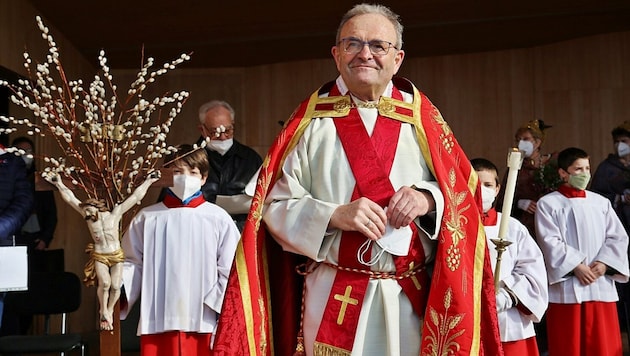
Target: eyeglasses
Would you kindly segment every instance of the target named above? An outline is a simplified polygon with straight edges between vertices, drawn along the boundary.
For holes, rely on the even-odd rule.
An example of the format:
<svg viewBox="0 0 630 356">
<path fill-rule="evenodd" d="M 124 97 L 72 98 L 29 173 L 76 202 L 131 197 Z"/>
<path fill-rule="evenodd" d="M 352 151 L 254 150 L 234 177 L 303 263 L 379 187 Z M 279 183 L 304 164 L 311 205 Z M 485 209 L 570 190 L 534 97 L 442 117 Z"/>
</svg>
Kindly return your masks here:
<svg viewBox="0 0 630 356">
<path fill-rule="evenodd" d="M 222 135 L 228 136 L 228 137 L 233 135 L 234 130 L 234 126 L 230 126 L 224 127 L 226 126 L 221 125 L 217 127 L 209 128 L 204 125 L 203 127 L 208 131 L 210 137 L 214 138 L 218 138 Z"/>
<path fill-rule="evenodd" d="M 399 49 L 392 43 L 387 41 L 381 40 L 362 41 L 362 40 L 352 37 L 347 37 L 349 38 L 344 38 L 339 41 L 338 45 L 340 44 L 345 53 L 351 54 L 355 54 L 360 52 L 366 44 L 368 46 L 370 51 L 373 55 L 380 56 L 386 55 L 389 51 L 390 47 L 391 48 Z"/>
</svg>

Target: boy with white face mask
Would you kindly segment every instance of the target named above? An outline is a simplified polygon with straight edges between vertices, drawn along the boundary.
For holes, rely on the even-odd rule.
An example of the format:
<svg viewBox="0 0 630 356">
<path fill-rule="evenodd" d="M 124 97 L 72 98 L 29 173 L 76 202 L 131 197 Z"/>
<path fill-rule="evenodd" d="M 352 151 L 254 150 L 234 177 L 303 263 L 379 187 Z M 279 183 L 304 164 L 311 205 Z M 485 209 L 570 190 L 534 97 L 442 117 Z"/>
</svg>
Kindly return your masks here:
<svg viewBox="0 0 630 356">
<path fill-rule="evenodd" d="M 200 189 L 207 177 L 209 166 L 204 150 L 183 144 L 176 153 L 166 158 L 165 166 L 174 168 L 173 182 L 162 202 L 144 208 L 134 218 L 122 241 L 125 256 L 123 281 L 127 303 L 121 303 L 121 319 L 125 319 L 132 306 L 141 296 L 139 331 L 141 346 L 141 355 L 211 355 L 211 336 L 215 330 L 222 304 L 230 269 L 240 234 L 233 220 L 225 210 L 205 200 Z"/>
<path fill-rule="evenodd" d="M 500 334 L 505 355 L 539 355 L 534 326 L 534 322 L 540 322 L 546 310 L 548 301 L 546 272 L 541 251 L 525 226 L 510 216 L 507 240 L 512 242 L 502 254 L 500 284 L 497 293 L 497 309 Z M 478 176 L 482 198 L 482 220 L 488 241 L 488 247 L 493 270 L 495 270 L 497 259 L 497 252 L 491 240 L 498 238 L 499 222 L 502 216 L 493 207 L 495 199 L 500 187 L 498 179 L 498 170 L 492 162 L 482 158 L 476 158 L 470 161 Z"/>
<path fill-rule="evenodd" d="M 618 297 L 615 282 L 626 283 L 629 277 L 627 250 L 628 246 L 628 235 L 608 200 L 597 193 L 586 190 L 590 176 L 590 165 L 587 152 L 574 147 L 563 150 L 558 157 L 559 174 L 564 182 L 556 192 L 549 193 L 539 200 L 536 221 L 538 242 L 544 255 L 549 281 L 549 305 L 547 316 L 550 355 L 558 354 L 575 355 L 622 355 L 622 346 L 616 304 Z"/>
</svg>

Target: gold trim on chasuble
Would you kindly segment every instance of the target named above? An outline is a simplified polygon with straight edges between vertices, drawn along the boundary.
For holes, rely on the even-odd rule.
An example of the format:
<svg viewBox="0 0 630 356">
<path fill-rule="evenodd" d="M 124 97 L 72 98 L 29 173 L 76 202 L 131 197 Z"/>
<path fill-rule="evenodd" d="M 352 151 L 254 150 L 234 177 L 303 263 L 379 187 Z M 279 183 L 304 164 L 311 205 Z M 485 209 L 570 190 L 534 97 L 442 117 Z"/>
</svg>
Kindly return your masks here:
<svg viewBox="0 0 630 356">
<path fill-rule="evenodd" d="M 273 330 L 272 323 L 272 306 L 260 297 L 257 301 L 258 310 L 253 310 L 248 271 L 242 240 L 238 243 L 235 259 L 235 266 L 238 274 L 243 304 L 250 355 L 256 355 L 256 339 L 253 321 L 255 312 L 259 315 L 267 315 L 267 325 L 269 330 Z M 283 153 L 282 159 L 275 172 L 269 170 L 270 157 L 266 155 L 257 182 L 263 189 L 257 189 L 252 200 L 253 211 L 246 218 L 255 225 L 255 231 L 259 231 L 265 199 L 270 185 L 282 176 L 282 167 L 287 155 L 297 143 L 308 125 L 312 117 L 305 115 L 302 119 Z M 260 272 L 264 274 L 266 290 L 266 295 L 270 295 L 269 284 L 268 262 L 266 254 L 261 255 L 264 271 Z M 273 331 L 269 336 L 270 345 L 263 341 L 260 344 L 260 354 L 265 355 L 268 347 L 272 347 L 271 351 L 273 355 Z M 313 112 L 317 101 L 317 91 L 310 98 L 306 113 Z M 287 131 L 282 130 L 279 135 L 277 144 L 281 147 L 289 137 Z M 264 323 L 260 327 L 260 339 L 267 340 Z M 267 245 L 265 240 L 262 245 Z"/>
<path fill-rule="evenodd" d="M 448 185 L 442 187 L 450 202 L 449 216 L 445 218 L 446 231 L 451 237 L 444 262 L 446 267 L 453 272 L 460 268 L 461 256 L 460 243 L 466 236 L 463 224 L 468 223 L 467 218 L 461 214 L 471 208 L 470 205 L 460 206 L 464 201 L 468 192 L 455 190 L 456 176 L 455 170 L 451 168 L 448 173 Z M 429 306 L 428 311 L 432 325 L 424 321 L 430 334 L 423 337 L 429 340 L 431 355 L 440 355 L 462 349 L 460 343 L 454 341 L 464 333 L 465 329 L 460 330 L 451 335 L 448 334 L 466 317 L 464 313 L 448 316 L 448 310 L 451 306 L 452 294 L 452 286 L 448 286 L 443 298 L 444 314 L 439 314 L 433 307 Z M 472 355 L 478 355 L 480 346 L 481 287 L 486 244 L 486 237 L 477 239 L 474 262 L 473 279 L 473 320 L 473 342 L 470 350 Z M 452 130 L 436 108 L 431 119 L 439 125 L 442 131 L 439 135 L 441 145 L 445 151 L 438 153 L 437 159 L 442 154 L 452 154 L 455 141 Z M 425 131 L 423 126 L 414 122 L 419 145 L 428 167 L 435 177 L 435 171 Z M 469 191 L 474 195 L 477 187 L 478 177 L 472 169 L 467 182 Z M 412 108 L 414 113 L 420 113 L 421 95 L 414 85 L 414 97 Z M 479 220 L 477 236 L 484 236 L 483 226 Z M 466 278 L 462 278 L 462 282 L 466 283 Z M 447 238 L 440 241 L 448 242 Z M 460 287 L 467 289 L 465 284 Z M 419 117 L 416 121 L 422 120 Z"/>
</svg>

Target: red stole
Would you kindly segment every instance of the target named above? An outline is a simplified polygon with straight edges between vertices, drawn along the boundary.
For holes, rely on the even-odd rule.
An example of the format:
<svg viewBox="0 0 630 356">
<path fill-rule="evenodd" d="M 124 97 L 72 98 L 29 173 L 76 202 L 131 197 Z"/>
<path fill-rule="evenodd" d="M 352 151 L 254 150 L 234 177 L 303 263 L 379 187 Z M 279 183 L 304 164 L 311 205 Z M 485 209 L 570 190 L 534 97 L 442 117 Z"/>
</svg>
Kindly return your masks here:
<svg viewBox="0 0 630 356">
<path fill-rule="evenodd" d="M 389 179 L 389 175 L 395 155 L 401 127 L 400 121 L 378 115 L 371 138 L 369 135 L 356 108 L 352 108 L 347 117 L 338 118 L 334 120 L 337 132 L 349 162 L 356 184 L 351 200 L 366 197 L 385 208 L 395 191 Z M 323 351 L 335 349 L 351 353 L 363 301 L 370 277 L 366 274 L 337 269 L 334 281 L 315 342 L 315 347 Z M 366 239 L 364 235 L 355 231 L 344 231 L 341 238 L 339 261 L 340 266 L 361 270 L 370 269 L 357 260 L 357 252 Z M 398 280 L 400 285 L 408 296 L 419 316 L 423 315 L 427 297 L 428 273 L 424 269 L 416 275 Z M 422 266 L 424 262 L 424 251 L 414 224 L 412 223 L 413 237 L 408 256 L 395 257 L 396 274 L 401 275 L 416 266 Z M 392 95 L 393 99 L 402 100 L 402 94 L 394 87 Z M 328 95 L 335 96 L 340 94 L 335 86 Z M 370 260 L 368 253 L 364 258 Z"/>
</svg>

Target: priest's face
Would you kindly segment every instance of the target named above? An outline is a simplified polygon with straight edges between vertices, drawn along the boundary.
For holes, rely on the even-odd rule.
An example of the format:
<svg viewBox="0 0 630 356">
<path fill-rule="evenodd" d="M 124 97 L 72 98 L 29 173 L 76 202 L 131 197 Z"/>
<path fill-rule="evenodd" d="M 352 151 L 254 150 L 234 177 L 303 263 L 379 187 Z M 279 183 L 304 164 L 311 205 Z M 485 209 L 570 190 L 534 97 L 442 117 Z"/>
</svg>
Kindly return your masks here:
<svg viewBox="0 0 630 356">
<path fill-rule="evenodd" d="M 344 24 L 341 30 L 337 45 L 332 47 L 332 52 L 336 65 L 350 92 L 362 100 L 371 101 L 379 99 L 391 79 L 397 72 L 404 58 L 404 51 L 398 49 L 396 29 L 393 24 L 386 18 L 379 14 L 364 14 L 353 17 Z"/>
</svg>

